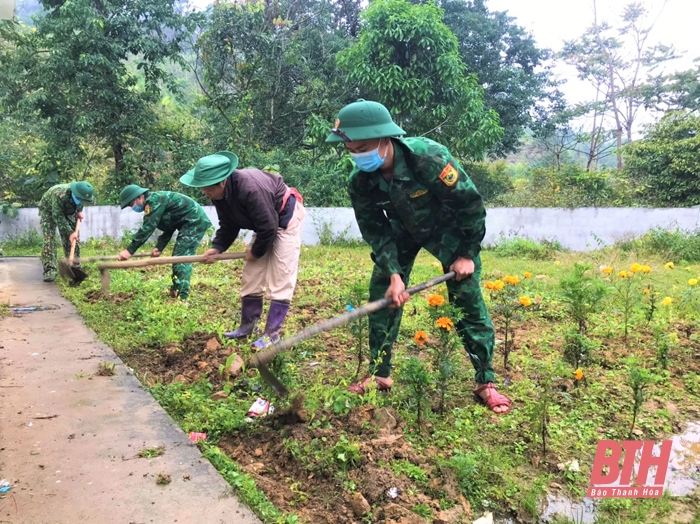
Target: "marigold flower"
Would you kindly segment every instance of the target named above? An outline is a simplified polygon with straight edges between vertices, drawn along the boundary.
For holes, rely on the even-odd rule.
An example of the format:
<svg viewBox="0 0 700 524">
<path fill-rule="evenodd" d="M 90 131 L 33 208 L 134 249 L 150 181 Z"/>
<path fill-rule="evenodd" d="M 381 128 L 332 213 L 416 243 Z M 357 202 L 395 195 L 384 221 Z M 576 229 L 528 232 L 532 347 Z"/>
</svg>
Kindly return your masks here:
<svg viewBox="0 0 700 524">
<path fill-rule="evenodd" d="M 613 273 L 613 268 L 609 266 L 608 266 L 601 268 L 602 273 L 609 275 Z"/>
<path fill-rule="evenodd" d="M 444 303 L 444 297 L 440 295 L 434 294 L 429 296 L 428 301 L 428 305 L 432 307 L 439 307 L 443 305 Z"/>
<path fill-rule="evenodd" d="M 642 265 L 638 264 L 639 263 L 635 263 L 631 265 L 630 269 L 632 273 L 642 272 Z"/>
<path fill-rule="evenodd" d="M 523 273 L 523 275 L 525 279 L 529 279 L 532 278 L 532 273 L 526 271 L 526 272 Z"/>
<path fill-rule="evenodd" d="M 622 270 L 618 273 L 618 277 L 623 278 L 629 278 L 633 277 L 633 273 Z"/>
<path fill-rule="evenodd" d="M 643 290 L 643 293 L 646 295 L 650 295 L 650 289 L 647 288 Z"/>
<path fill-rule="evenodd" d="M 450 318 L 446 317 L 441 317 L 436 320 L 436 326 L 439 328 L 444 329 L 447 331 L 451 331 L 454 325 L 453 321 Z"/>
<path fill-rule="evenodd" d="M 652 271 L 651 267 L 647 265 L 643 265 L 642 267 L 642 271 L 644 274 L 648 274 Z"/>
<path fill-rule="evenodd" d="M 528 297 L 524 296 L 521 296 L 519 299 L 520 304 L 525 307 L 528 307 L 532 305 L 532 300 Z"/>
<path fill-rule="evenodd" d="M 667 269 L 673 269 L 674 267 L 674 263 L 672 262 L 667 262 L 664 267 Z"/>
<path fill-rule="evenodd" d="M 692 278 L 690 280 L 689 278 L 688 284 L 693 287 L 698 285 L 698 279 Z"/>
<path fill-rule="evenodd" d="M 511 285 L 517 285 L 520 281 L 520 280 L 518 276 L 510 275 L 506 275 L 503 279 L 504 282 Z"/>
<path fill-rule="evenodd" d="M 493 281 L 487 281 L 485 284 L 485 289 L 489 290 L 493 290 L 495 289 L 495 285 Z"/>
<path fill-rule="evenodd" d="M 421 330 L 419 330 L 415 332 L 414 340 L 418 345 L 422 345 L 423 344 L 427 341 L 428 337 L 426 332 Z"/>
<path fill-rule="evenodd" d="M 662 305 L 667 307 L 671 305 L 673 302 L 672 298 L 670 297 L 665 297 L 662 301 Z"/>
<path fill-rule="evenodd" d="M 505 285 L 503 281 L 499 280 L 498 280 L 494 282 L 494 290 L 499 291 L 503 289 Z"/>
<path fill-rule="evenodd" d="M 577 381 L 582 379 L 584 375 L 583 371 L 579 368 L 575 370 L 575 378 Z"/>
</svg>

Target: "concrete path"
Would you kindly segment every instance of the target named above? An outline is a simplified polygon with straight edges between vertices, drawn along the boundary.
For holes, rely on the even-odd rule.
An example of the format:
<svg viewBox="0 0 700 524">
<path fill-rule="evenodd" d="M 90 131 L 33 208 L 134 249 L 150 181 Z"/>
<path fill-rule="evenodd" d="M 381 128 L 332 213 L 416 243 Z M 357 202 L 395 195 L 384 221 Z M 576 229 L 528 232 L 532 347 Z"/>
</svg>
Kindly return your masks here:
<svg viewBox="0 0 700 524">
<path fill-rule="evenodd" d="M 8 479 L 13 487 L 0 502 L 0 523 L 22 524 L 95 523 L 143 524 L 152 523 L 214 524 L 219 523 L 259 523 L 258 519 L 232 495 L 229 486 L 152 397 L 128 371 L 111 349 L 97 340 L 95 333 L 85 326 L 72 305 L 61 297 L 56 285 L 42 283 L 40 263 L 37 259 L 0 259 L 0 301 L 18 305 L 57 305 L 57 310 L 31 312 L 18 317 L 0 318 L 0 479 Z M 92 376 L 101 361 L 117 362 L 117 375 L 112 377 Z M 165 454 L 155 459 L 132 458 L 142 449 L 159 445 L 165 446 Z M 165 486 L 155 484 L 158 473 L 168 474 L 173 481 Z"/>
</svg>

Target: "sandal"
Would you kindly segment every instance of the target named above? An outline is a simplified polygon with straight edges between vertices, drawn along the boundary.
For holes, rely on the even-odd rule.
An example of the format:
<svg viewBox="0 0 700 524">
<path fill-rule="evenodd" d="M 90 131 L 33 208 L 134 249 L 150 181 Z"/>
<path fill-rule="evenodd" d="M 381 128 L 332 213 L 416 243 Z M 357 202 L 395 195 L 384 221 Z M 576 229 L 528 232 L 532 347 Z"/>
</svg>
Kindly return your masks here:
<svg viewBox="0 0 700 524">
<path fill-rule="evenodd" d="M 511 411 L 511 401 L 505 396 L 497 392 L 497 391 L 493 383 L 489 382 L 473 391 L 473 395 L 476 401 L 480 403 L 498 415 L 505 415 Z M 490 393 L 487 399 L 482 398 L 480 395 L 485 389 L 489 389 Z M 494 408 L 498 406 L 505 406 L 508 410 L 501 412 L 495 412 Z"/>
<path fill-rule="evenodd" d="M 392 388 L 393 380 L 389 377 L 380 377 L 367 375 L 361 380 L 349 386 L 348 390 L 353 393 L 356 393 L 360 395 L 364 395 L 369 385 L 373 379 L 377 386 L 377 391 L 384 392 L 388 391 Z"/>
</svg>

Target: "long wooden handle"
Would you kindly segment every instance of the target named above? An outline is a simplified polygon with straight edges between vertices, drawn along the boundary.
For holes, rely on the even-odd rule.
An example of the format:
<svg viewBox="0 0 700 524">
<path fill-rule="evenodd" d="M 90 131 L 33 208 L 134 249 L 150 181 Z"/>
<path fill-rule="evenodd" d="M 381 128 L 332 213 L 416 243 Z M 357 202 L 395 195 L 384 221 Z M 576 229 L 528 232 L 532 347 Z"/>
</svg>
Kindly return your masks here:
<svg viewBox="0 0 700 524">
<path fill-rule="evenodd" d="M 79 234 L 81 222 L 81 219 L 77 218 L 76 223 L 76 227 L 74 232 L 76 237 L 72 240 L 71 245 L 68 262 L 69 267 L 73 267 L 74 259 L 75 249 L 77 242 L 77 238 Z"/>
<path fill-rule="evenodd" d="M 84 257 L 79 259 L 76 259 L 73 261 L 82 263 L 86 262 L 107 261 L 116 261 L 117 255 L 105 255 L 101 256 Z M 132 258 L 144 258 L 152 256 L 150 253 L 138 253 L 133 255 L 132 254 Z"/>
<path fill-rule="evenodd" d="M 107 263 L 98 265 L 98 269 L 102 270 L 107 269 L 123 269 L 180 263 L 193 263 L 205 261 L 205 255 L 195 255 L 193 256 L 176 256 L 151 258 L 146 260 L 128 261 Z M 245 252 L 239 252 L 235 253 L 225 253 L 211 256 L 215 260 L 228 260 L 241 259 L 245 257 Z"/>
<path fill-rule="evenodd" d="M 336 317 L 310 327 L 289 338 L 285 339 L 254 355 L 250 359 L 248 365 L 256 368 L 262 365 L 267 365 L 275 356 L 299 343 L 319 334 L 342 326 L 360 318 L 388 307 L 392 302 L 390 298 L 385 298 L 370 303 Z M 409 296 L 451 279 L 455 276 L 456 272 L 452 271 L 406 290 Z"/>
</svg>

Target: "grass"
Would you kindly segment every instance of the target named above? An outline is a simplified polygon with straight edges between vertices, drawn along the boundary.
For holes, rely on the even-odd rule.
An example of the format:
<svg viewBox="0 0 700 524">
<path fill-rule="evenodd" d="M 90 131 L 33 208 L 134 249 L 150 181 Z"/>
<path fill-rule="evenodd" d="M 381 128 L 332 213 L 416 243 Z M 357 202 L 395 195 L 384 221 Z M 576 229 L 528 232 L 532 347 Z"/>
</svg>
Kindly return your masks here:
<svg viewBox="0 0 700 524">
<path fill-rule="evenodd" d="M 150 459 L 155 458 L 161 456 L 165 453 L 165 446 L 155 446 L 157 447 L 146 448 L 138 452 L 138 457 Z"/>
<path fill-rule="evenodd" d="M 575 500 L 585 493 L 598 439 L 625 439 L 629 433 L 634 402 L 625 358 L 633 353 L 654 376 L 636 421 L 637 439 L 660 440 L 679 431 L 685 422 L 700 419 L 700 332 L 688 280 L 700 276 L 700 265 L 665 267 L 666 259 L 648 255 L 642 260 L 616 248 L 584 254 L 548 250 L 543 256 L 528 245 L 526 258 L 489 250 L 483 254 L 482 283 L 519 274 L 518 295 L 532 298 L 533 305 L 515 315 L 510 369 L 504 369 L 501 344 L 494 355 L 498 389 L 514 401 L 513 413 L 497 418 L 472 401 L 473 369 L 462 353 L 457 360 L 457 377 L 449 385 L 444 416 L 427 409 L 422 427 L 417 429 L 407 386 L 396 380 L 390 395 L 369 394 L 363 399 L 345 392 L 358 364 L 349 325 L 301 343 L 274 364 L 275 372 L 294 392 L 305 392 L 304 406 L 292 424 L 275 425 L 274 419 L 247 422 L 247 410 L 259 395 L 268 398 L 279 412 L 290 409 L 289 401 L 275 396 L 253 369 L 230 381 L 218 369 L 233 350 L 248 358 L 248 345 L 223 339 L 222 334 L 238 325 L 240 262 L 195 266 L 188 305 L 167 298 L 169 268 L 151 268 L 135 271 L 112 271 L 111 297 L 99 297 L 100 281 L 94 266 L 86 266 L 91 278 L 76 289 L 62 283 L 62 290 L 101 339 L 111 345 L 185 431 L 206 431 L 205 454 L 264 522 L 314 522 L 317 515 L 336 515 L 340 523 L 348 519 L 346 499 L 361 491 L 375 510 L 386 505 L 386 488 L 396 486 L 403 493 L 394 502 L 425 518 L 460 503 L 459 496 L 466 497 L 477 517 L 487 510 L 533 523 L 552 482 Z M 346 311 L 357 283 L 367 284 L 373 267 L 367 247 L 302 247 L 298 286 L 285 332 L 289 335 Z M 563 362 L 565 336 L 574 326 L 558 283 L 573 273 L 575 263 L 590 264 L 589 275 L 603 283 L 609 292 L 587 321 L 591 357 L 583 364 L 584 380 L 574 381 L 575 368 Z M 613 500 L 599 504 L 598 524 L 672 523 L 676 514 L 692 515 L 687 522 L 700 522 L 698 491 L 693 496 L 644 500 Z M 413 341 L 416 330 L 431 330 L 427 292 L 407 304 L 394 358 L 397 367 L 414 355 L 429 363 L 429 356 Z M 637 262 L 651 266 L 651 273 L 633 282 L 636 295 L 627 314 L 629 327 L 625 341 L 617 272 Z M 416 262 L 411 282 L 420 283 L 441 273 L 433 258 L 423 252 Z M 532 413 L 547 405 L 547 444 L 544 456 Z M 658 332 L 670 337 L 667 370 L 657 363 Z M 659 298 L 652 320 L 648 321 L 648 297 L 642 289 L 650 284 Z M 117 245 L 86 245 L 85 254 L 114 254 Z M 582 472 L 559 471 L 557 464 L 576 459 Z M 502 341 L 503 335 L 495 304 L 486 294 Z M 230 394 L 224 400 L 212 400 L 211 395 L 220 389 Z M 601 265 L 615 268 L 609 277 L 599 271 Z M 665 296 L 673 299 L 670 306 L 659 305 Z M 375 445 L 388 435 L 397 440 Z M 545 386 L 544 377 L 551 378 L 551 391 Z"/>
</svg>

